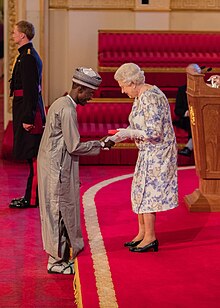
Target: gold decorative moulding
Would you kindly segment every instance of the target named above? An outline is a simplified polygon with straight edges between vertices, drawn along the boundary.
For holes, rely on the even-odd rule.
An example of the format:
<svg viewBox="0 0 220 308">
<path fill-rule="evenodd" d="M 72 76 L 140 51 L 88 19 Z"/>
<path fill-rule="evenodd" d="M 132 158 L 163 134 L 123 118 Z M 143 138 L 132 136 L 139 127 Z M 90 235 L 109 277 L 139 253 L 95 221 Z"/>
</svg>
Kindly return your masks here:
<svg viewBox="0 0 220 308">
<path fill-rule="evenodd" d="M 190 121 L 193 126 L 195 126 L 195 121 L 196 123 L 195 119 L 195 115 L 194 110 L 192 106 L 189 107 Z"/>
<path fill-rule="evenodd" d="M 81 9 L 92 10 L 96 9 L 97 10 L 101 9 L 102 10 L 109 9 L 141 11 L 184 11 L 188 10 L 195 11 L 215 11 L 220 10 L 220 4 L 219 0 L 186 0 L 149 0 L 149 3 L 143 4 L 142 0 L 105 0 L 107 1 L 99 0 L 49 0 L 49 8 L 54 9 L 63 9 L 72 10 Z"/>
</svg>

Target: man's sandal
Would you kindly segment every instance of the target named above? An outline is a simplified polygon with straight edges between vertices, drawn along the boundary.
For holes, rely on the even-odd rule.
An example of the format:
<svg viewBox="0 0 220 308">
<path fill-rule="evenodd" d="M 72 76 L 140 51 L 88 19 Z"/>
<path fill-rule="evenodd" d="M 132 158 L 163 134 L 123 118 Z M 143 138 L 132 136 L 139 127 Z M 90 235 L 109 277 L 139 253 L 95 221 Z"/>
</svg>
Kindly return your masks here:
<svg viewBox="0 0 220 308">
<path fill-rule="evenodd" d="M 74 274 L 74 272 L 73 263 L 72 263 L 62 262 L 64 263 L 53 264 L 55 265 L 48 264 L 47 268 L 48 272 L 48 273 L 53 274 Z"/>
</svg>

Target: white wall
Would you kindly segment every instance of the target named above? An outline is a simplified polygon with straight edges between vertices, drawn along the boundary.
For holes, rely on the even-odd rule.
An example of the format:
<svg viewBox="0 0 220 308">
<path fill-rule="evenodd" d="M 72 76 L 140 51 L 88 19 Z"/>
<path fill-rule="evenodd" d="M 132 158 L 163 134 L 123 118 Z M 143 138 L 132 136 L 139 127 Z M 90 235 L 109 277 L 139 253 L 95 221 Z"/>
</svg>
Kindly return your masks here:
<svg viewBox="0 0 220 308">
<path fill-rule="evenodd" d="M 49 70 L 50 74 L 49 87 L 49 100 L 50 104 L 59 96 L 65 92 L 70 90 L 72 77 L 74 69 L 79 66 L 87 66 L 97 70 L 98 35 L 98 29 L 134 29 L 135 25 L 135 15 L 130 11 L 89 11 L 85 10 L 81 11 L 78 10 L 74 11 L 72 10 L 67 12 L 58 10 L 51 10 L 49 15 L 50 23 L 50 29 L 49 52 L 50 63 Z"/>
<path fill-rule="evenodd" d="M 49 87 L 48 96 L 49 94 L 48 103 L 50 105 L 57 98 L 63 95 L 65 92 L 69 90 L 70 84 L 71 79 L 68 80 L 69 74 L 68 74 L 70 63 L 69 63 L 71 58 L 74 58 L 74 52 L 70 52 L 70 45 L 69 32 L 71 32 L 71 28 L 69 27 L 68 16 L 68 12 L 65 10 L 60 10 L 58 11 L 54 10 L 50 12 L 49 19 L 49 45 L 48 43 L 49 51 L 49 65 L 48 69 L 49 79 Z"/>
<path fill-rule="evenodd" d="M 178 11 L 176 12 L 171 12 L 170 17 L 170 30 L 185 30 L 206 31 L 220 31 L 220 21 L 219 23 L 220 16 L 220 12 L 218 11 L 208 11 L 210 12 L 202 11 L 198 12 L 188 11 Z"/>
<path fill-rule="evenodd" d="M 164 12 L 160 11 L 162 12 L 136 12 L 135 15 L 136 22 L 135 23 L 135 29 L 142 30 L 169 30 L 169 23 L 170 13 L 168 12 Z"/>
</svg>

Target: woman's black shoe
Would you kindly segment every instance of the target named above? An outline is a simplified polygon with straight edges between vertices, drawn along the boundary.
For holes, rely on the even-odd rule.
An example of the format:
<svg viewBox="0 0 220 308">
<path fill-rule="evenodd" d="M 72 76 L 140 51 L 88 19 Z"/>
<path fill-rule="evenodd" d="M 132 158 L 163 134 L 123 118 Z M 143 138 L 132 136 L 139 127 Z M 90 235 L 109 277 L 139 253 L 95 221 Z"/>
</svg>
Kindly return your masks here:
<svg viewBox="0 0 220 308">
<path fill-rule="evenodd" d="M 159 246 L 158 240 L 156 240 L 152 242 L 145 246 L 141 247 L 130 247 L 129 250 L 133 252 L 143 252 L 154 251 L 154 252 L 158 251 L 158 244 Z"/>
<path fill-rule="evenodd" d="M 134 247 L 138 245 L 140 243 L 141 243 L 142 240 L 139 240 L 137 241 L 125 242 L 124 245 L 126 247 Z"/>
</svg>

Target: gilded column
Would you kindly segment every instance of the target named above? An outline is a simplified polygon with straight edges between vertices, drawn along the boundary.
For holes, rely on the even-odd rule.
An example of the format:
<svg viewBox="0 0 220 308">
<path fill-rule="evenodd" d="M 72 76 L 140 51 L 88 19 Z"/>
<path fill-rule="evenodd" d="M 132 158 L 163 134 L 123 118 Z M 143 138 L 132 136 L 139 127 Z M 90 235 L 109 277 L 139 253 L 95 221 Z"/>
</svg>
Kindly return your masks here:
<svg viewBox="0 0 220 308">
<path fill-rule="evenodd" d="M 18 4 L 17 0 L 13 0 L 9 1 L 5 1 L 4 6 L 4 10 L 5 14 L 4 18 L 5 32 L 5 43 L 4 64 L 5 66 L 4 71 L 5 75 L 4 82 L 5 82 L 4 86 L 4 96 L 5 108 L 4 113 L 7 118 L 7 113 L 11 114 L 12 101 L 9 97 L 9 83 L 8 81 L 10 78 L 13 66 L 14 60 L 17 54 L 17 48 L 12 38 L 11 32 L 12 34 L 14 26 L 14 25 L 17 21 L 18 17 Z M 6 122 L 5 120 L 5 124 L 7 124 Z"/>
</svg>

